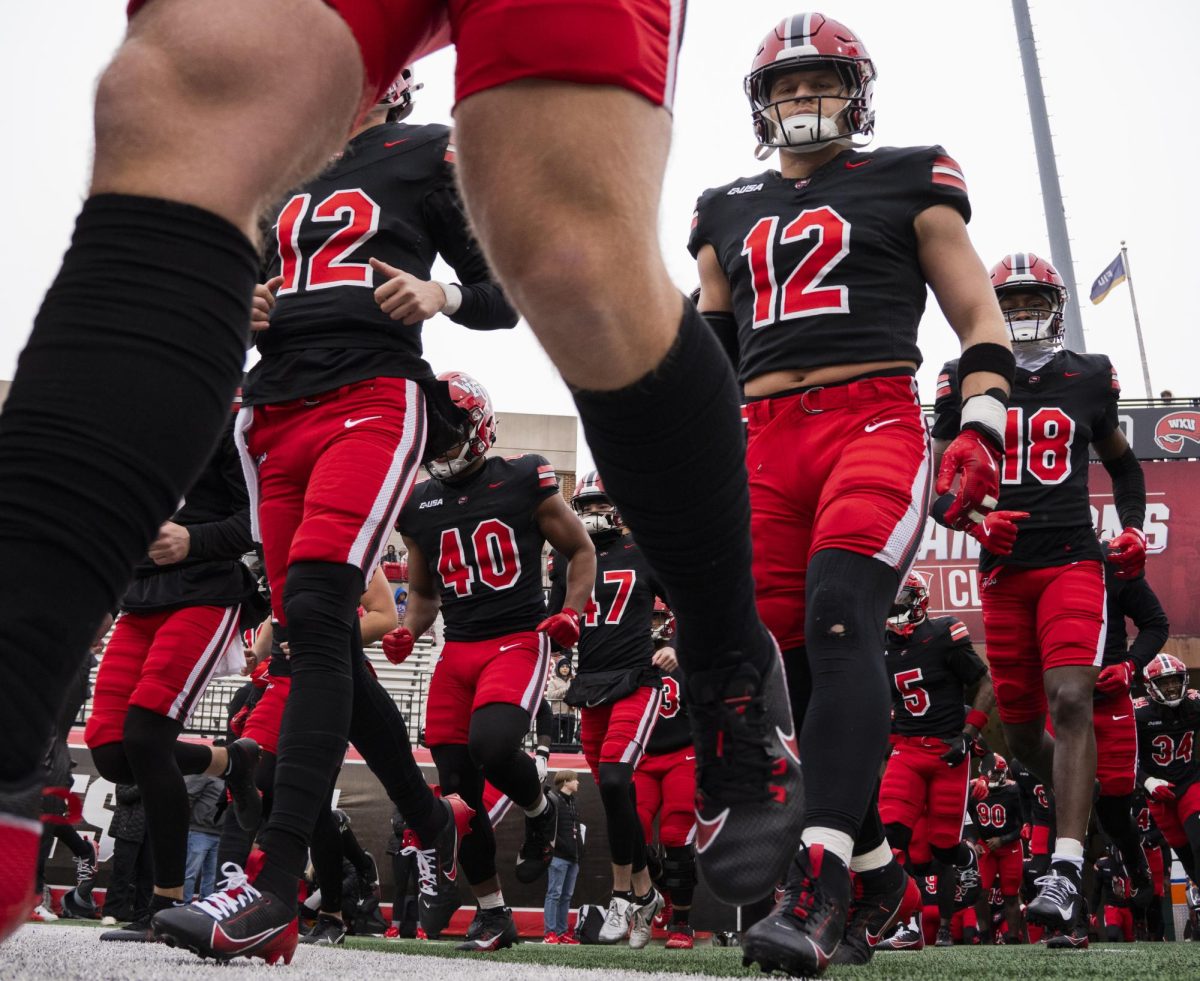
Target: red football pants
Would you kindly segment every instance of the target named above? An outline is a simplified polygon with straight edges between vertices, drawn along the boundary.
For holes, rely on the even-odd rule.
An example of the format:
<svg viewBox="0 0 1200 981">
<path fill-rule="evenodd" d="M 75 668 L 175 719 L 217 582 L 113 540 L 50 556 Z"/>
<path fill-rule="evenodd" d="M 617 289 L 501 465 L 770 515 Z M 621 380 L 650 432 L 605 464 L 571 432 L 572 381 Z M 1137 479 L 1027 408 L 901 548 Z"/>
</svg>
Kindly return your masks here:
<svg viewBox="0 0 1200 981">
<path fill-rule="evenodd" d="M 1165 801 L 1147 800 L 1150 811 L 1166 842 L 1173 848 L 1185 848 L 1190 846 L 1184 827 L 1184 822 L 1190 817 L 1200 811 L 1200 781 L 1193 783 L 1183 790 L 1176 788 L 1177 800 Z"/>
<path fill-rule="evenodd" d="M 596 707 L 581 708 L 581 742 L 585 758 L 598 784 L 600 763 L 631 763 L 636 767 L 642 756 L 658 716 L 662 695 L 662 688 L 644 686 L 617 702 Z"/>
<path fill-rule="evenodd" d="M 656 815 L 659 821 L 658 842 L 665 847 L 681 847 L 691 843 L 695 829 L 695 751 L 690 745 L 671 752 L 644 756 L 634 772 L 638 814 L 647 843 L 654 841 L 653 824 Z"/>
<path fill-rule="evenodd" d="M 881 783 L 879 805 L 880 816 L 884 824 L 898 823 L 910 829 L 915 828 L 923 812 L 927 819 L 927 841 L 936 847 L 953 848 L 961 840 L 970 766 L 969 759 L 952 768 L 938 757 L 947 750 L 943 740 L 930 737 L 893 736 L 893 748 Z"/>
<path fill-rule="evenodd" d="M 1122 796 L 1133 793 L 1135 788 L 1138 750 L 1137 730 L 1131 695 L 1127 692 L 1095 701 L 1093 707 L 1093 721 L 1097 753 L 1097 778 L 1100 783 L 1100 794 L 1106 796 Z"/>
</svg>

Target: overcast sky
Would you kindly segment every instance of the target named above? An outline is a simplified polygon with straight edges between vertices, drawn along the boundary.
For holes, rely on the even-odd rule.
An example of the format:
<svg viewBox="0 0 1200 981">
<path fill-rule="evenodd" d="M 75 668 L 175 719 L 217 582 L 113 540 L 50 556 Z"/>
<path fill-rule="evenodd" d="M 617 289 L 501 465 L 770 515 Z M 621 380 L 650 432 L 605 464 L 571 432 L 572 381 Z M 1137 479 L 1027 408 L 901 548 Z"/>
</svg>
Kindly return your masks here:
<svg viewBox="0 0 1200 981">
<path fill-rule="evenodd" d="M 1200 200 L 1195 173 L 1200 149 L 1195 113 L 1200 89 L 1200 61 L 1186 54 L 1200 30 L 1200 5 L 1192 0 L 1147 0 L 1134 6 L 1114 0 L 1032 0 L 1032 13 L 1066 206 L 1088 350 L 1108 353 L 1120 372 L 1126 396 L 1144 396 L 1127 286 L 1118 287 L 1100 307 L 1086 301 L 1091 283 L 1127 240 L 1154 390 L 1199 395 Z M 966 173 L 974 214 L 969 231 L 988 267 L 1011 250 L 1050 255 L 1012 13 L 1009 0 L 917 0 L 904 4 L 874 0 L 844 0 L 820 9 L 859 32 L 877 65 L 875 146 L 942 143 Z M 0 184 L 10 195 L 0 253 L 6 303 L 0 329 L 0 378 L 10 378 L 44 291 L 55 273 L 85 191 L 91 152 L 91 101 L 93 84 L 124 32 L 124 3 L 117 0 L 60 0 L 56 3 L 9 4 L 0 19 L 0 127 L 7 149 L 0 159 Z M 674 144 L 659 223 L 667 264 L 681 289 L 690 290 L 697 280 L 686 242 L 694 200 L 703 189 L 763 170 L 757 160 L 741 81 L 760 39 L 780 18 L 802 10 L 773 0 L 692 0 L 680 63 Z M 571 400 L 524 323 L 513 332 L 470 333 L 439 317 L 425 327 L 426 354 L 435 370 L 463 368 L 484 381 L 501 411 L 574 414 Z M 421 91 L 412 122 L 451 121 L 453 53 L 448 50 L 418 63 Z M 926 362 L 919 375 L 923 399 L 931 401 L 936 370 L 959 348 L 932 298 L 919 335 Z M 581 445 L 581 470 L 591 459 Z"/>
</svg>

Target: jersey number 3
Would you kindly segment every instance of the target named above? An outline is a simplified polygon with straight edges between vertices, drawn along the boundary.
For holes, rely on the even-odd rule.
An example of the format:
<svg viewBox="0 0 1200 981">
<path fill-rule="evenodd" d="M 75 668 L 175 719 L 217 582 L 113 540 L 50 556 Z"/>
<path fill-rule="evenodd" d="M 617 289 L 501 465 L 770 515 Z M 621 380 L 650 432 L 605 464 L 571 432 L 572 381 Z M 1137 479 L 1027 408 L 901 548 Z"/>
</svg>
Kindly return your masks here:
<svg viewBox="0 0 1200 981">
<path fill-rule="evenodd" d="M 824 206 L 802 212 L 782 229 L 777 241 L 783 245 L 814 237 L 815 243 L 799 262 L 779 289 L 774 252 L 780 216 L 771 216 L 760 219 L 743 240 L 742 254 L 748 257 L 755 298 L 753 328 L 758 329 L 782 321 L 818 315 L 849 312 L 848 287 L 824 284 L 825 278 L 849 252 L 851 225 L 832 209 Z"/>
<path fill-rule="evenodd" d="M 276 227 L 282 281 L 277 296 L 300 291 L 301 268 L 306 262 L 300 248 L 301 226 L 306 217 L 312 222 L 337 225 L 307 260 L 307 273 L 303 289 L 311 290 L 342 286 L 374 287 L 373 271 L 368 263 L 346 262 L 346 258 L 371 238 L 378 229 L 381 207 L 360 188 L 337 190 L 321 201 L 308 215 L 312 195 L 302 194 L 293 196 L 281 210 Z"/>
</svg>

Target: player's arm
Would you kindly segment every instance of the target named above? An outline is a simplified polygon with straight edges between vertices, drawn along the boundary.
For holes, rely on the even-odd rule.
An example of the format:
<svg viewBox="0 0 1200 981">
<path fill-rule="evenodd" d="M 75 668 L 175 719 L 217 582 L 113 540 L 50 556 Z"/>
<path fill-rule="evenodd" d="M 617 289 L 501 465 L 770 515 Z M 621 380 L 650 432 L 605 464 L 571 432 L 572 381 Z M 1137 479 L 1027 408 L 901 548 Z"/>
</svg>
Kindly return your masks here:
<svg viewBox="0 0 1200 981">
<path fill-rule="evenodd" d="M 422 636 L 433 626 L 439 612 L 441 603 L 440 593 L 430 573 L 427 560 L 414 540 L 404 536 L 403 540 L 408 551 L 409 595 L 403 627 L 408 629 L 414 638 Z"/>
<path fill-rule="evenodd" d="M 939 496 L 948 493 L 957 479 L 958 487 L 954 500 L 944 509 L 944 520 L 956 528 L 965 529 L 980 522 L 994 508 L 999 490 L 999 466 L 1003 458 L 1007 408 L 1015 367 L 1007 332 L 989 278 L 969 239 L 963 215 L 951 205 L 939 204 L 923 209 L 912 222 L 918 243 L 918 258 L 926 279 L 963 347 L 956 374 L 962 399 L 960 430 L 946 449 L 935 487 Z"/>
<path fill-rule="evenodd" d="M 736 373 L 739 365 L 737 326 L 728 279 L 713 246 L 707 243 L 698 248 L 697 261 L 700 280 L 699 294 L 696 300 L 697 308 L 720 343 Z"/>
<path fill-rule="evenodd" d="M 986 670 L 977 682 L 971 705 L 964 728 L 964 733 L 973 741 L 978 741 L 991 713 L 995 709 L 996 701 L 990 672 Z"/>
<path fill-rule="evenodd" d="M 1146 489 L 1143 469 L 1123 433 L 1116 425 L 1116 398 L 1110 400 L 1104 420 L 1112 429 L 1104 437 L 1094 440 L 1092 445 L 1112 480 L 1114 501 L 1123 531 L 1108 544 L 1110 558 L 1117 570 L 1118 578 L 1126 579 L 1138 577 L 1144 569 L 1146 553 L 1146 539 L 1143 531 L 1146 509 Z"/>
<path fill-rule="evenodd" d="M 561 605 L 536 628 L 549 636 L 559 648 L 568 648 L 578 641 L 580 612 L 585 609 L 596 579 L 596 556 L 594 546 L 581 521 L 559 493 L 553 493 L 544 498 L 538 506 L 535 516 L 540 531 L 546 540 L 567 561 Z M 563 576 L 560 570 L 556 569 L 556 575 Z"/>
<path fill-rule="evenodd" d="M 364 646 L 368 646 L 382 639 L 384 635 L 398 626 L 398 619 L 395 602 L 390 585 L 382 569 L 377 567 L 360 601 L 364 611 L 363 615 L 360 619 L 360 627 Z"/>
</svg>

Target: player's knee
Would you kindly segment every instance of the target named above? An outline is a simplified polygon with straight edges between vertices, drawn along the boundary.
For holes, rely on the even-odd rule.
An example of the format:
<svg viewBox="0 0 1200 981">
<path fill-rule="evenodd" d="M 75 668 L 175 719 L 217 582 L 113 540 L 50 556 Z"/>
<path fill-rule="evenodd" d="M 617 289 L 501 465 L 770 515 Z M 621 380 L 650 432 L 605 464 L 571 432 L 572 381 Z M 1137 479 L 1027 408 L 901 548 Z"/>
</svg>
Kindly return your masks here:
<svg viewBox="0 0 1200 981">
<path fill-rule="evenodd" d="M 165 717 L 132 705 L 126 717 L 123 735 L 123 742 L 126 755 L 134 771 L 165 765 L 172 755 L 174 744 L 180 728 L 179 724 Z"/>
<path fill-rule="evenodd" d="M 912 835 L 911 829 L 899 822 L 889 822 L 884 825 L 885 834 L 888 842 L 893 849 L 898 849 L 903 852 L 907 851 L 911 843 Z"/>
<path fill-rule="evenodd" d="M 91 753 L 94 764 L 100 776 L 114 783 L 131 784 L 136 782 L 122 742 L 116 741 L 92 748 Z"/>
<path fill-rule="evenodd" d="M 629 764 L 609 763 L 601 763 L 599 767 L 598 780 L 598 786 L 601 798 L 606 810 L 616 807 L 626 806 L 629 799 L 632 780 L 632 768 Z"/>
<path fill-rule="evenodd" d="M 692 889 L 696 883 L 696 867 L 694 851 L 690 845 L 666 847 L 662 863 L 662 877 L 664 886 L 669 890 Z"/>
<path fill-rule="evenodd" d="M 1049 706 L 1056 733 L 1061 733 L 1065 730 L 1078 732 L 1092 727 L 1092 712 L 1094 693 L 1094 685 L 1090 676 L 1078 680 L 1072 679 L 1056 685 L 1049 695 Z"/>
</svg>

